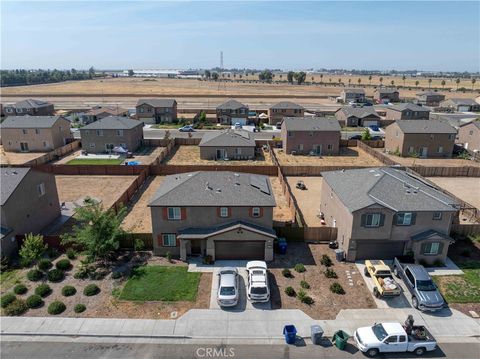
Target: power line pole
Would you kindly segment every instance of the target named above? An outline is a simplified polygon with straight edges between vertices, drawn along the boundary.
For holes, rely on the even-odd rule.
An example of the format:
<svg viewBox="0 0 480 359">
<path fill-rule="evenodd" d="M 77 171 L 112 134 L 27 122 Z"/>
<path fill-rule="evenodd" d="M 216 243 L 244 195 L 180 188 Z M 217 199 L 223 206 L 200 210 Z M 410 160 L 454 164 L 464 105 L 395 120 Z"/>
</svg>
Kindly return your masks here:
<svg viewBox="0 0 480 359">
<path fill-rule="evenodd" d="M 224 67 L 222 66 L 224 66 L 223 59 L 223 51 L 220 51 L 220 68 L 222 71 Z"/>
</svg>

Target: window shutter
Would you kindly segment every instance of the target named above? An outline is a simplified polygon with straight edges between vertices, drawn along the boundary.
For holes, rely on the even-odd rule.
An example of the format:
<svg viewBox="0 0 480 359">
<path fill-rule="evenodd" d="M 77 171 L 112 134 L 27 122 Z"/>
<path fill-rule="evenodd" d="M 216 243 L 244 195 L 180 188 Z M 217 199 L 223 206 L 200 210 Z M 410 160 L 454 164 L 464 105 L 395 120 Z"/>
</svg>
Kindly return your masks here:
<svg viewBox="0 0 480 359">
<path fill-rule="evenodd" d="M 443 251 L 444 243 L 441 243 L 440 241 L 438 249 L 438 254 L 441 254 Z"/>
<path fill-rule="evenodd" d="M 181 209 L 181 220 L 185 220 L 187 217 L 186 213 L 186 209 L 187 208 L 183 207 Z"/>
<path fill-rule="evenodd" d="M 425 254 L 428 244 L 429 243 L 423 243 L 421 246 L 421 250 L 420 252 L 421 254 Z"/>
<path fill-rule="evenodd" d="M 159 247 L 163 247 L 163 244 L 162 235 L 158 235 L 157 238 L 157 243 Z"/>
<path fill-rule="evenodd" d="M 163 207 L 163 219 L 167 220 L 168 218 L 168 209 L 167 207 Z"/>
<path fill-rule="evenodd" d="M 232 213 L 232 211 L 231 207 L 228 207 L 228 217 L 231 217 Z"/>
<path fill-rule="evenodd" d="M 221 207 L 217 207 L 217 217 L 221 217 Z"/>
<path fill-rule="evenodd" d="M 393 217 L 393 224 L 396 225 L 397 225 L 398 221 L 398 215 L 396 212 Z"/>
<path fill-rule="evenodd" d="M 380 218 L 379 225 L 380 227 L 384 226 L 385 218 L 385 214 L 380 214 Z"/>
<path fill-rule="evenodd" d="M 361 226 L 364 227 L 365 227 L 366 221 L 366 214 L 362 214 L 361 219 Z"/>
<path fill-rule="evenodd" d="M 411 222 L 410 224 L 413 225 L 415 225 L 416 221 L 416 213 L 412 213 Z"/>
<path fill-rule="evenodd" d="M 263 217 L 263 209 L 264 211 L 263 207 L 260 207 L 259 217 Z"/>
</svg>

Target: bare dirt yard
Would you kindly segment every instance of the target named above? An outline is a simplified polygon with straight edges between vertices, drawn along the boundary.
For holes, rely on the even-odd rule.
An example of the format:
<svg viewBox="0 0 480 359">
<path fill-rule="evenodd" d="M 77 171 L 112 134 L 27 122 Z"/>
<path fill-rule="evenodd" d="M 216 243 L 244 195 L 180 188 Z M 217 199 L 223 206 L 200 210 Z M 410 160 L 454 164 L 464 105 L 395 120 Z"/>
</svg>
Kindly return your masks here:
<svg viewBox="0 0 480 359">
<path fill-rule="evenodd" d="M 415 166 L 438 167 L 462 167 L 467 166 L 480 167 L 480 163 L 478 162 L 467 160 L 455 158 L 447 158 L 443 159 L 402 157 L 391 154 L 384 153 L 384 149 L 374 149 L 377 151 L 382 153 L 389 158 L 394 161 L 404 166 Z"/>
<path fill-rule="evenodd" d="M 262 155 L 257 155 L 254 160 L 238 160 L 224 161 L 204 160 L 200 158 L 200 148 L 197 146 L 176 146 L 169 155 L 165 158 L 164 163 L 171 165 L 226 165 L 224 166 L 233 165 L 272 165 L 271 157 L 269 152 L 262 151 Z"/>
<path fill-rule="evenodd" d="M 448 191 L 464 201 L 469 203 L 474 206 L 478 209 L 480 209 L 480 178 L 472 177 L 427 177 L 427 179 L 433 182 L 440 187 Z"/>
<path fill-rule="evenodd" d="M 294 215 L 288 206 L 287 200 L 282 190 L 280 182 L 278 177 L 273 176 L 269 176 L 270 180 L 275 197 L 276 205 L 273 211 L 273 221 L 280 221 L 284 222 L 289 221 L 294 221 Z"/>
<path fill-rule="evenodd" d="M 293 194 L 296 199 L 307 225 L 310 226 L 316 227 L 320 226 L 320 220 L 317 216 L 319 212 L 323 179 L 322 177 L 287 177 L 287 180 L 292 190 Z M 307 189 L 303 190 L 296 188 L 297 181 L 303 181 Z"/>
<path fill-rule="evenodd" d="M 155 193 L 164 179 L 164 176 L 155 176 L 147 179 L 147 180 L 135 195 L 128 207 L 128 214 L 123 222 L 123 228 L 128 231 L 134 233 L 150 233 L 152 230 L 152 224 L 150 210 L 148 204 L 152 199 Z"/>
<path fill-rule="evenodd" d="M 26 153 L 14 152 L 5 152 L 2 145 L 0 146 L 0 164 L 5 165 L 23 165 L 28 162 L 36 159 L 42 156 L 47 153 L 39 152 L 30 152 Z"/>
<path fill-rule="evenodd" d="M 316 166 L 361 166 L 370 167 L 381 166 L 385 165 L 358 147 L 341 147 L 339 156 L 318 156 L 296 155 L 292 155 L 286 154 L 282 149 L 274 149 L 275 153 L 280 164 L 287 166 L 291 165 Z"/>
<path fill-rule="evenodd" d="M 335 271 L 338 278 L 327 278 L 324 274 L 326 267 L 320 263 L 321 258 L 324 253 L 334 260 L 334 252 L 326 245 L 318 244 L 296 243 L 290 242 L 285 256 L 276 254 L 274 262 L 270 266 L 270 271 L 272 275 L 271 287 L 272 309 L 300 309 L 310 316 L 315 319 L 334 319 L 341 309 L 376 308 L 374 301 L 354 263 L 334 262 L 330 268 Z M 302 303 L 297 297 L 288 296 L 285 292 L 285 287 L 292 287 L 298 295 L 302 288 L 300 284 L 301 281 L 306 281 L 310 287 L 304 290 L 315 302 L 310 305 Z M 335 282 L 339 283 L 344 290 L 346 294 L 338 294 L 330 292 L 330 286 Z M 294 265 L 301 262 L 305 267 L 306 271 L 302 273 L 295 271 Z M 289 268 L 294 277 L 289 279 L 282 275 L 282 269 Z"/>
</svg>

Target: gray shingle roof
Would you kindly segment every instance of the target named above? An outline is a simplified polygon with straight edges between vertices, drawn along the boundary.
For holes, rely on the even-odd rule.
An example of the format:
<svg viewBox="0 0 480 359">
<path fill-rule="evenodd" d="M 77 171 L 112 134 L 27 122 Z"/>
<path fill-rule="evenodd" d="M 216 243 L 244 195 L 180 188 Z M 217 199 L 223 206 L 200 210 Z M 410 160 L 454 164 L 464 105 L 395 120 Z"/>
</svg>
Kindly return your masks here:
<svg viewBox="0 0 480 359">
<path fill-rule="evenodd" d="M 12 168 L 2 167 L 0 170 L 1 177 L 1 181 L 0 192 L 1 196 L 0 201 L 2 206 L 7 202 L 9 198 L 14 192 L 18 186 L 27 174 L 31 169 L 29 168 Z"/>
<path fill-rule="evenodd" d="M 232 99 L 229 100 L 217 106 L 217 109 L 227 109 L 234 110 L 242 108 L 247 108 L 249 107 L 240 102 L 236 100 Z"/>
<path fill-rule="evenodd" d="M 137 102 L 136 106 L 139 106 L 143 104 L 147 104 L 153 107 L 173 107 L 176 101 L 175 99 L 157 99 L 153 98 L 155 99 L 139 99 Z"/>
<path fill-rule="evenodd" d="M 138 126 L 143 127 L 143 123 L 136 120 L 130 119 L 126 117 L 116 116 L 109 116 L 89 124 L 81 128 L 80 131 L 87 130 L 104 129 L 102 130 L 119 129 L 132 129 Z"/>
<path fill-rule="evenodd" d="M 403 133 L 426 134 L 432 133 L 439 134 L 454 134 L 457 132 L 456 129 L 449 124 L 445 122 L 437 120 L 403 120 L 401 121 L 397 121 L 395 122 Z"/>
<path fill-rule="evenodd" d="M 449 239 L 451 240 L 452 238 L 445 234 L 431 229 L 430 229 L 423 232 L 417 234 L 410 237 L 412 241 L 420 241 L 428 239 L 433 236 L 437 236 L 441 237 L 445 239 Z"/>
<path fill-rule="evenodd" d="M 461 127 L 465 126 L 471 123 L 476 127 L 480 129 L 480 120 L 476 120 L 474 121 L 470 121 L 472 122 L 465 123 L 459 126 Z"/>
<path fill-rule="evenodd" d="M 204 133 L 199 146 L 208 147 L 220 146 L 227 147 L 238 147 L 255 146 L 255 140 L 251 136 L 249 132 L 242 130 L 228 130 L 220 132 L 214 131 Z"/>
<path fill-rule="evenodd" d="M 229 228 L 238 226 L 239 225 L 259 231 L 263 232 L 272 236 L 276 236 L 276 232 L 272 228 L 268 228 L 251 223 L 239 220 L 240 221 L 235 221 L 224 224 L 218 226 L 206 227 L 189 227 L 178 231 L 179 235 L 203 235 L 207 236 L 213 233 L 224 230 Z"/>
<path fill-rule="evenodd" d="M 396 93 L 400 92 L 397 89 L 393 88 L 378 88 L 374 91 L 376 92 L 388 94 Z"/>
<path fill-rule="evenodd" d="M 403 211 L 457 211 L 454 207 L 457 203 L 454 199 L 422 181 L 408 174 L 402 170 L 385 167 L 383 168 L 369 168 L 340 171 L 322 172 L 323 178 L 333 190 L 343 204 L 352 212 L 356 211 L 369 206 L 378 204 L 398 212 Z"/>
<path fill-rule="evenodd" d="M 87 115 L 91 115 L 95 116 L 104 113 L 108 113 L 113 116 L 118 116 L 123 114 L 124 113 L 128 112 L 128 110 L 123 108 L 117 107 L 98 106 L 93 108 L 85 113 Z"/>
<path fill-rule="evenodd" d="M 272 188 L 268 177 L 266 176 L 243 173 L 237 173 L 226 171 L 219 171 L 217 172 L 208 171 L 204 172 L 193 172 L 167 176 L 156 192 L 148 206 L 257 206 L 273 207 L 276 205 Z"/>
<path fill-rule="evenodd" d="M 451 98 L 441 102 L 444 103 L 452 103 L 456 105 L 478 106 L 480 106 L 480 104 L 475 101 L 476 100 L 470 99 L 455 98 Z"/>
<path fill-rule="evenodd" d="M 423 111 L 425 112 L 429 112 L 430 110 L 422 106 L 416 105 L 418 104 L 408 103 L 401 103 L 403 104 L 399 104 L 386 107 L 387 111 L 389 109 L 402 112 L 403 111 L 407 110 L 411 111 L 415 111 L 419 112 Z"/>
<path fill-rule="evenodd" d="M 341 131 L 341 128 L 337 119 L 333 118 L 319 117 L 284 117 L 283 122 L 286 127 L 286 131 Z"/>
<path fill-rule="evenodd" d="M 341 108 L 336 112 L 340 111 L 344 113 L 347 117 L 353 116 L 358 118 L 362 118 L 373 115 L 380 119 L 380 117 L 376 112 L 373 106 L 359 107 L 355 107 L 347 106 Z"/>
<path fill-rule="evenodd" d="M 441 93 L 436 92 L 432 91 L 423 91 L 416 94 L 418 96 L 446 96 Z"/>
<path fill-rule="evenodd" d="M 270 109 L 304 109 L 304 107 L 300 105 L 290 101 L 281 101 L 271 106 Z"/>
<path fill-rule="evenodd" d="M 50 128 L 63 116 L 32 116 L 27 115 L 23 116 L 11 116 L 6 118 L 1 125 L 1 128 L 18 129 L 23 128 L 27 129 L 28 128 Z"/>
<path fill-rule="evenodd" d="M 49 106 L 52 104 L 46 101 L 34 99 L 26 99 L 21 101 L 14 103 L 16 104 L 10 105 L 16 108 L 39 108 Z"/>
<path fill-rule="evenodd" d="M 347 93 L 352 93 L 365 94 L 365 90 L 362 88 L 347 88 L 341 91 Z"/>
</svg>

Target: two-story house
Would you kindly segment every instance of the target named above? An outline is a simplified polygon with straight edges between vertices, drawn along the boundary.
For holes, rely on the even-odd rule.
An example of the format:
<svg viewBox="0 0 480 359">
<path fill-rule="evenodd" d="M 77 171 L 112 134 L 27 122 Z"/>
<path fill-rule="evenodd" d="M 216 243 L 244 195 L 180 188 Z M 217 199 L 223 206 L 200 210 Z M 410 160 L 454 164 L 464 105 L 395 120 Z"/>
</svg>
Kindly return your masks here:
<svg viewBox="0 0 480 359">
<path fill-rule="evenodd" d="M 335 117 L 339 122 L 345 126 L 352 127 L 367 127 L 371 125 L 379 125 L 381 118 L 375 110 L 373 106 L 359 107 L 345 106 L 335 112 Z"/>
<path fill-rule="evenodd" d="M 17 248 L 16 241 L 16 236 L 30 233 L 37 234 L 44 228 L 61 215 L 59 200 L 54 175 L 49 173 L 37 171 L 31 168 L 19 167 L 3 167 L 0 169 L 1 191 L 1 234 L 0 239 L 2 256 L 10 256 L 14 254 Z"/>
<path fill-rule="evenodd" d="M 440 102 L 440 103 L 439 107 L 452 109 L 453 110 L 459 112 L 476 112 L 480 111 L 480 103 L 477 103 L 475 100 L 471 99 L 455 98 L 451 98 Z"/>
<path fill-rule="evenodd" d="M 10 116 L 6 118 L 0 126 L 2 138 L 2 144 L 5 151 L 10 152 L 46 152 L 51 151 L 72 141 L 73 137 L 70 130 L 70 122 L 62 116 Z"/>
<path fill-rule="evenodd" d="M 385 88 L 381 87 L 383 88 L 378 88 L 374 91 L 374 95 L 373 97 L 377 104 L 378 103 L 383 103 L 387 101 L 390 102 L 398 102 L 400 101 L 399 92 L 397 89 L 393 88 Z"/>
<path fill-rule="evenodd" d="M 109 116 L 115 116 L 128 117 L 128 110 L 120 107 L 99 106 L 95 106 L 90 110 L 84 113 L 81 117 L 81 123 L 85 125 L 91 123 Z"/>
<path fill-rule="evenodd" d="M 283 149 L 286 154 L 308 155 L 312 154 L 320 156 L 323 155 L 338 155 L 340 148 L 341 127 L 337 119 L 333 118 L 317 117 L 305 117 L 301 118 L 285 118 L 281 126 L 281 136 Z"/>
<path fill-rule="evenodd" d="M 365 102 L 365 90 L 362 88 L 347 88 L 343 90 L 342 90 L 340 94 L 341 100 L 342 98 L 343 103 L 353 102 L 360 103 Z"/>
<path fill-rule="evenodd" d="M 167 252 L 184 260 L 189 256 L 211 256 L 212 260 L 229 259 L 256 259 L 269 261 L 273 260 L 273 242 L 276 237 L 273 227 L 273 208 L 276 204 L 268 176 L 222 171 L 217 172 L 209 171 L 177 174 L 166 177 L 149 204 L 151 211 L 155 255 L 165 255 Z"/>
<path fill-rule="evenodd" d="M 269 124 L 274 125 L 281 123 L 284 117 L 303 117 L 305 111 L 304 107 L 295 103 L 288 101 L 282 101 L 277 103 L 269 108 L 268 110 Z"/>
<path fill-rule="evenodd" d="M 398 153 L 402 156 L 418 156 L 422 158 L 451 158 L 452 156 L 457 130 L 446 122 L 435 120 L 405 120 L 395 122 L 385 128 L 385 150 L 394 153 Z"/>
<path fill-rule="evenodd" d="M 4 106 L 4 111 L 6 116 L 22 116 L 26 115 L 37 116 L 52 116 L 55 114 L 54 105 L 46 101 L 33 99 L 26 99 L 15 103 Z"/>
<path fill-rule="evenodd" d="M 249 107 L 235 100 L 231 99 L 216 107 L 216 112 L 217 122 L 223 124 L 228 125 L 232 125 L 238 123 L 242 125 L 247 124 L 249 115 Z"/>
<path fill-rule="evenodd" d="M 416 94 L 416 98 L 418 103 L 423 105 L 430 106 L 437 106 L 445 99 L 445 95 L 442 94 L 437 92 L 431 91 L 423 91 L 421 92 Z"/>
<path fill-rule="evenodd" d="M 476 120 L 459 126 L 457 139 L 456 142 L 460 144 L 467 150 L 473 153 L 477 152 L 478 154 L 480 151 L 480 120 Z"/>
<path fill-rule="evenodd" d="M 322 172 L 323 179 L 320 210 L 324 213 L 327 224 L 338 228 L 337 240 L 340 248 L 344 250 L 346 259 L 352 261 L 363 259 L 389 259 L 412 252 L 416 260 L 424 260 L 432 264 L 435 260 L 445 261 L 449 245 L 453 241 L 449 236 L 450 228 L 457 210 L 457 204 L 454 199 L 432 186 L 400 169 L 385 167 L 381 168 L 371 168 Z"/>
<path fill-rule="evenodd" d="M 254 159 L 256 145 L 255 140 L 248 131 L 240 130 L 234 130 L 230 129 L 225 131 L 211 131 L 204 134 L 199 144 L 200 152 L 200 158 L 208 160 L 249 160 Z"/>
<path fill-rule="evenodd" d="M 146 124 L 172 123 L 177 121 L 177 104 L 176 100 L 172 99 L 138 99 L 136 106 L 136 119 Z"/>
<path fill-rule="evenodd" d="M 143 138 L 143 122 L 141 122 L 124 117 L 113 116 L 109 116 L 80 128 L 80 133 L 82 141 L 82 146 L 85 151 L 92 153 L 107 153 L 119 146 L 129 151 L 134 151 L 141 146 Z"/>
<path fill-rule="evenodd" d="M 386 107 L 386 116 L 385 116 L 387 120 L 395 121 L 402 120 L 428 120 L 429 118 L 430 110 L 422 106 L 410 103 L 401 103 L 403 104 L 394 105 Z"/>
</svg>

